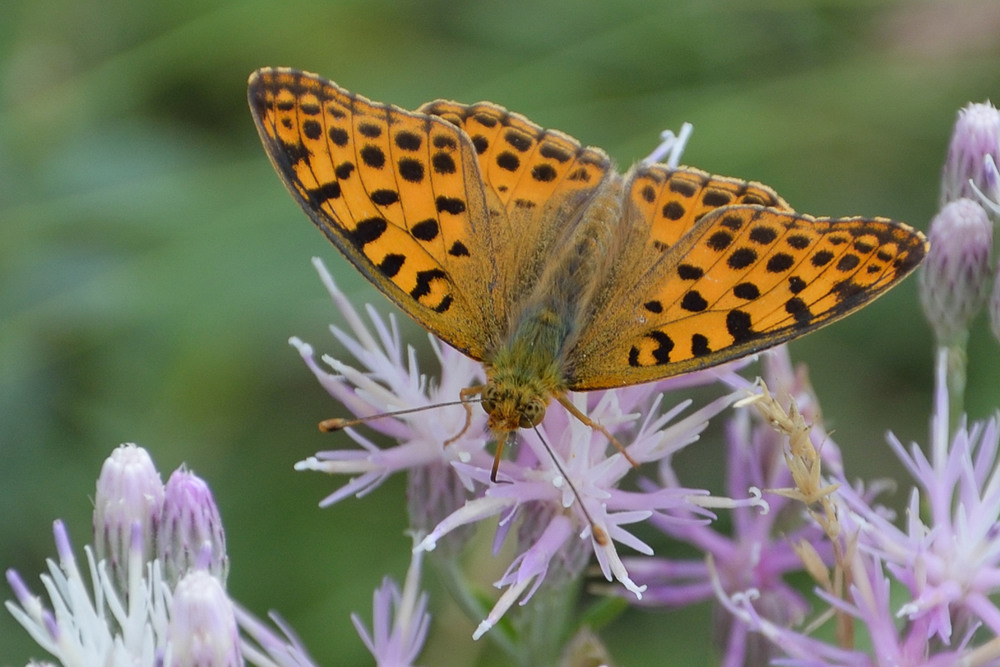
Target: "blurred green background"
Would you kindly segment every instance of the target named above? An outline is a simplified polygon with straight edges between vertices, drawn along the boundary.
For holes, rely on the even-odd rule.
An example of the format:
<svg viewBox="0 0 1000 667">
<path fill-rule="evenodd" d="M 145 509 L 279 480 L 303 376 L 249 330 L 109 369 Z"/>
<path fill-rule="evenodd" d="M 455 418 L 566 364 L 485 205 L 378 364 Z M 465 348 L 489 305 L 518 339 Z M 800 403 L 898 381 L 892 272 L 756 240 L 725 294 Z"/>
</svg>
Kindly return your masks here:
<svg viewBox="0 0 1000 667">
<path fill-rule="evenodd" d="M 401 579 L 409 559 L 402 482 L 396 478 L 370 496 L 320 511 L 315 504 L 344 480 L 294 473 L 291 464 L 317 450 L 347 445 L 347 438 L 318 434 L 316 421 L 340 414 L 285 341 L 297 334 L 327 352 L 335 349 L 325 329 L 334 313 L 308 259 L 322 255 L 355 301 L 393 310 L 318 234 L 283 189 L 259 144 L 245 101 L 245 79 L 256 66 L 281 65 L 316 71 L 369 98 L 412 108 L 429 99 L 491 100 L 609 151 L 623 168 L 650 152 L 661 129 L 695 124 L 684 162 L 718 173 L 764 181 L 800 210 L 818 215 L 883 214 L 925 229 L 936 208 L 940 168 L 956 111 L 965 103 L 997 96 L 1000 84 L 1000 3 L 847 0 L 775 1 L 468 2 L 367 0 L 343 2 L 8 0 L 0 24 L 0 499 L 0 566 L 18 568 L 38 592 L 37 574 L 53 551 L 50 524 L 62 516 L 79 548 L 88 540 L 94 479 L 107 452 L 124 440 L 148 447 L 165 476 L 182 461 L 210 482 L 228 531 L 232 594 L 255 612 L 280 611 L 323 665 L 371 663 L 347 616 L 353 610 L 370 619 L 371 592 L 386 573 Z M 888 428 L 907 440 L 926 441 L 932 345 L 911 280 L 864 312 L 791 346 L 794 358 L 808 363 L 827 418 L 855 474 L 902 477 L 883 440 Z M 712 664 L 709 608 L 704 606 L 675 613 L 630 612 L 602 632 L 619 664 L 635 666 L 674 655 L 677 664 Z M 470 641 L 473 626 L 437 599 L 433 642 L 423 664 L 504 664 L 488 641 Z M 972 335 L 969 408 L 981 418 L 999 404 L 997 349 L 981 321 Z M 44 657 L 6 613 L 0 615 L 0 665 Z M 715 485 L 721 447 L 708 438 L 682 457 L 696 481 Z M 425 334 L 408 325 L 406 339 L 426 350 Z"/>
</svg>

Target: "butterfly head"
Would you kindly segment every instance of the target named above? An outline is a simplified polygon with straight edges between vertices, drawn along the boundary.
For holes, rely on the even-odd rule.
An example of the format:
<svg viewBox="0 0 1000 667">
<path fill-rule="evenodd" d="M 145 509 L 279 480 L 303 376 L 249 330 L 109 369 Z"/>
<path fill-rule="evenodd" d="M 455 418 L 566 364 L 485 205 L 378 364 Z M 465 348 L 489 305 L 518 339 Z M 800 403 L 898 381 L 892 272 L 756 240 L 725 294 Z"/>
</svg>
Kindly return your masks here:
<svg viewBox="0 0 1000 667">
<path fill-rule="evenodd" d="M 541 423 L 544 418 L 547 402 L 539 393 L 526 386 L 502 385 L 490 380 L 483 389 L 481 404 L 488 415 L 489 429 L 498 435 L 513 432 L 522 428 L 531 428 Z"/>
<path fill-rule="evenodd" d="M 481 404 L 488 415 L 488 426 L 496 438 L 497 446 L 491 476 L 492 481 L 497 482 L 497 474 L 504 446 L 514 443 L 518 429 L 532 428 L 541 423 L 544 417 L 548 399 L 537 390 L 523 384 L 499 382 L 493 377 L 482 389 Z"/>
</svg>

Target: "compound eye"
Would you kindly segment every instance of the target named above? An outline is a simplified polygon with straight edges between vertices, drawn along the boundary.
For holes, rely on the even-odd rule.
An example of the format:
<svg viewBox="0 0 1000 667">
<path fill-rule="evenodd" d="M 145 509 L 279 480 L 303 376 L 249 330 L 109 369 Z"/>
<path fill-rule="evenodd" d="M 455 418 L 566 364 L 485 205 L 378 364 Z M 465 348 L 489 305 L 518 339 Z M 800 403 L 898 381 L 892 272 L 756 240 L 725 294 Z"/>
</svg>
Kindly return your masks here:
<svg viewBox="0 0 1000 667">
<path fill-rule="evenodd" d="M 545 412 L 545 405 L 539 401 L 535 400 L 525 405 L 520 415 L 519 424 L 520 428 L 530 428 L 536 426 L 543 420 Z"/>
<path fill-rule="evenodd" d="M 488 384 L 483 391 L 482 395 L 481 404 L 484 410 L 488 413 L 492 413 L 496 405 L 497 394 L 497 390 L 495 386 L 491 384 Z"/>
</svg>

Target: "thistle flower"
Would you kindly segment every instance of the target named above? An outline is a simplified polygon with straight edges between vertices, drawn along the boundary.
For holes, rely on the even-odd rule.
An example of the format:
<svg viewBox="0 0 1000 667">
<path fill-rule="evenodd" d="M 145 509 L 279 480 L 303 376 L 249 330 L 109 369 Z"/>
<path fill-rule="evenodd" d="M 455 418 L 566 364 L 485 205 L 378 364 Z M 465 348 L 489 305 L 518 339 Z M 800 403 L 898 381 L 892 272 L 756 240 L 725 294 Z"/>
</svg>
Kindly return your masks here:
<svg viewBox="0 0 1000 667">
<path fill-rule="evenodd" d="M 104 462 L 97 482 L 94 502 L 93 525 L 97 560 L 107 560 L 112 573 L 121 590 L 125 590 L 129 581 L 128 558 L 136 531 L 141 537 L 139 562 L 144 564 L 153 557 L 155 548 L 154 541 L 162 514 L 165 489 L 159 474 L 146 450 L 130 443 L 117 447 Z"/>
<path fill-rule="evenodd" d="M 225 537 L 217 506 L 207 484 L 200 478 L 182 467 L 172 473 L 166 484 L 160 529 L 157 533 L 157 552 L 166 569 L 165 575 L 170 583 L 177 583 L 184 574 L 195 569 L 206 570 L 224 585 L 228 572 L 228 560 Z"/>
<path fill-rule="evenodd" d="M 422 552 L 415 549 L 406 577 L 402 593 L 394 581 L 387 576 L 374 595 L 372 633 L 368 632 L 358 615 L 351 614 L 352 622 L 365 644 L 376 660 L 376 664 L 383 667 L 404 667 L 413 664 L 422 649 L 430 625 L 430 615 L 427 611 L 427 594 L 419 592 Z"/>
<path fill-rule="evenodd" d="M 434 476 L 423 476 L 448 485 L 434 496 L 434 502 L 411 497 L 411 502 L 439 517 L 415 550 L 432 551 L 442 539 L 459 529 L 495 517 L 498 521 L 497 548 L 521 516 L 535 527 L 520 531 L 519 553 L 497 585 L 505 590 L 474 636 L 481 637 L 516 602 L 523 604 L 550 578 L 548 563 L 557 558 L 576 569 L 561 570 L 567 577 L 576 578 L 593 552 L 605 578 L 618 581 L 635 596 L 641 596 L 644 588 L 633 581 L 618 552 L 616 542 L 648 554 L 652 549 L 624 527 L 655 515 L 664 516 L 698 507 L 692 500 L 705 493 L 682 487 L 623 492 L 618 485 L 633 468 L 619 452 L 610 454 L 607 439 L 563 410 L 551 409 L 538 429 L 522 431 L 519 445 L 499 470 L 504 483 L 490 483 L 492 457 L 486 452 L 485 419 L 481 411 L 473 410 L 469 429 L 465 406 L 435 408 L 434 417 L 406 415 L 371 421 L 372 428 L 395 438 L 400 443 L 382 450 L 352 430 L 348 432 L 363 450 L 323 452 L 298 464 L 297 468 L 359 475 L 323 501 L 324 506 L 352 495 L 367 494 L 393 472 L 438 469 Z M 316 363 L 311 345 L 292 339 L 309 368 L 329 392 L 359 416 L 454 401 L 463 387 L 482 382 L 481 367 L 447 347 L 433 346 L 442 367 L 440 384 L 434 388 L 418 370 L 412 349 L 404 354 L 393 322 L 387 325 L 372 311 L 368 311 L 374 333 L 361 320 L 317 260 L 317 268 L 352 335 L 335 328 L 333 333 L 366 370 L 362 371 L 333 359 L 323 359 L 338 375 L 330 374 Z M 709 383 L 734 374 L 730 366 L 659 383 L 573 396 L 574 406 L 613 433 L 626 433 L 630 458 L 641 463 L 660 463 L 697 439 L 710 418 L 732 404 L 737 394 L 726 395 L 682 418 L 690 400 L 657 417 L 658 393 L 673 388 Z M 636 426 L 628 413 L 641 408 L 651 416 Z M 451 482 L 444 482 L 443 465 L 452 470 Z M 442 510 L 441 498 L 452 504 L 448 512 Z M 465 492 L 461 495 L 453 492 L 459 483 Z"/>
<path fill-rule="evenodd" d="M 877 558 L 854 552 L 846 577 L 852 582 L 847 601 L 833 597 L 820 590 L 817 594 L 835 608 L 855 619 L 868 631 L 872 645 L 870 652 L 835 645 L 796 631 L 763 616 L 756 608 L 757 592 L 753 590 L 730 594 L 718 587 L 716 593 L 722 605 L 749 630 L 764 637 L 784 654 L 779 664 L 795 667 L 895 667 L 903 666 L 946 667 L 962 664 L 972 665 L 993 664 L 987 661 L 973 659 L 977 652 L 967 647 L 970 637 L 966 637 L 953 649 L 936 646 L 928 639 L 925 622 L 915 622 L 902 630 L 898 629 L 890 595 L 890 582 L 882 573 L 882 564 Z"/>
<path fill-rule="evenodd" d="M 971 103 L 959 111 L 942 174 L 942 187 L 941 202 L 942 208 L 947 204 L 962 198 L 977 200 L 979 192 L 996 202 L 998 181 L 997 166 L 1000 162 L 1000 113 L 990 102 L 982 103 Z"/>
<path fill-rule="evenodd" d="M 983 208 L 972 199 L 963 198 L 947 203 L 932 221 L 929 234 L 931 247 L 920 276 L 920 295 L 925 314 L 935 332 L 939 345 L 947 347 L 963 342 L 972 320 L 984 306 L 987 299 L 991 276 L 990 257 L 993 237 L 992 224 Z"/>
<path fill-rule="evenodd" d="M 993 635 L 1000 633 L 1000 608 L 992 599 L 1000 590 L 1000 543 L 996 540 L 997 518 L 1000 514 L 1000 415 L 967 427 L 964 416 L 950 436 L 947 350 L 940 350 L 937 362 L 929 457 L 915 443 L 908 450 L 890 433 L 889 444 L 915 479 L 905 527 L 896 527 L 893 514 L 853 487 L 838 472 L 833 477 L 840 484 L 828 497 L 836 506 L 839 532 L 827 535 L 828 547 L 834 547 L 839 578 L 851 584 L 842 594 L 829 584 L 817 589 L 816 595 L 842 616 L 854 619 L 867 635 L 872 648 L 868 655 L 856 649 L 848 634 L 833 645 L 786 626 L 778 619 L 770 618 L 760 604 L 767 595 L 755 585 L 736 592 L 725 587 L 725 574 L 714 567 L 712 580 L 718 599 L 746 629 L 764 637 L 786 656 L 781 663 L 793 665 L 986 665 L 1000 662 L 1000 639 L 974 646 L 977 630 L 984 626 Z M 900 603 L 889 596 L 891 582 L 885 571 L 910 594 Z M 822 540 L 813 540 L 811 547 L 821 553 Z M 907 620 L 903 631 L 897 628 L 899 617 Z"/>
<path fill-rule="evenodd" d="M 929 459 L 915 443 L 907 450 L 892 434 L 888 443 L 913 477 L 917 486 L 911 491 L 906 528 L 896 528 L 883 513 L 863 502 L 850 490 L 845 490 L 844 500 L 859 518 L 861 545 L 887 563 L 890 573 L 909 589 L 912 598 L 899 609 L 898 615 L 925 624 L 928 637 L 936 636 L 946 644 L 984 624 L 993 634 L 1000 634 L 1000 608 L 990 598 L 1000 591 L 1000 541 L 996 540 L 1000 503 L 1000 415 L 967 426 L 964 416 L 950 438 L 947 427 L 949 419 L 945 364 L 939 361 Z M 921 518 L 921 507 L 926 507 L 927 520 Z"/>
<path fill-rule="evenodd" d="M 170 616 L 167 634 L 167 641 L 170 648 L 170 665 L 181 667 L 196 665 L 227 667 L 238 667 L 243 664 L 240 648 L 239 635 L 233 606 L 219 580 L 204 570 L 196 570 L 183 575 L 174 589 L 169 612 Z"/>
<path fill-rule="evenodd" d="M 313 665 L 303 649 L 288 632 L 282 640 L 245 611 L 236 609 L 223 588 L 227 561 L 223 528 L 212 496 L 207 484 L 186 470 L 175 471 L 165 488 L 147 452 L 131 443 L 115 449 L 102 467 L 95 496 L 94 524 L 96 548 L 85 546 L 86 567 L 79 567 L 65 527 L 60 520 L 54 524 L 58 561 L 49 561 L 48 572 L 41 577 L 52 606 L 48 608 L 30 590 L 18 573 L 9 569 L 6 576 L 18 602 L 6 602 L 7 609 L 45 651 L 61 665 L 98 665 L 114 667 L 151 667 L 201 665 L 208 667 L 243 665 L 245 661 L 263 667 L 305 667 Z M 238 628 L 242 628 L 248 637 L 240 638 Z"/>
<path fill-rule="evenodd" d="M 722 534 L 715 525 L 691 516 L 689 521 L 668 521 L 656 516 L 650 522 L 670 537 L 693 546 L 711 558 L 713 566 L 704 559 L 672 559 L 636 556 L 625 560 L 631 572 L 649 587 L 642 600 L 633 602 L 638 606 L 677 608 L 714 597 L 718 588 L 730 595 L 751 589 L 757 592 L 752 606 L 761 617 L 782 627 L 802 621 L 809 607 L 804 597 L 784 579 L 787 575 L 803 570 L 798 544 L 819 544 L 817 554 L 827 562 L 831 560 L 829 545 L 822 546 L 823 531 L 817 524 L 802 520 L 799 501 L 768 491 L 766 502 L 760 498 L 760 490 L 782 489 L 794 485 L 784 458 L 784 439 L 754 411 L 741 409 L 730 419 L 726 429 L 726 496 L 748 499 L 727 504 L 732 515 L 732 535 Z M 792 402 L 800 401 L 809 420 L 818 418 L 818 406 L 804 375 L 794 373 L 785 345 L 761 355 L 764 377 L 776 395 L 787 396 Z M 721 665 L 762 664 L 775 649 L 753 637 L 747 626 L 723 614 L 716 629 L 716 644 L 722 648 Z M 820 448 L 835 468 L 840 466 L 836 447 L 819 428 L 808 434 L 816 448 Z"/>
</svg>

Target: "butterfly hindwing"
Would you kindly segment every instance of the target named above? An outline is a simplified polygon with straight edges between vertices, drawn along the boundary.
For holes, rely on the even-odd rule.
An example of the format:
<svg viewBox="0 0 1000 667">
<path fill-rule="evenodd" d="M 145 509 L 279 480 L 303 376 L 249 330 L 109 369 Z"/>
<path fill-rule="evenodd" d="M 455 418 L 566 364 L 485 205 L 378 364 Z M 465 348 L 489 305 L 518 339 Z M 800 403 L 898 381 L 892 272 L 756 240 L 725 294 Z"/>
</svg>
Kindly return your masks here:
<svg viewBox="0 0 1000 667">
<path fill-rule="evenodd" d="M 475 151 L 467 136 L 456 127 L 436 117 L 371 102 L 315 75 L 286 69 L 262 69 L 251 76 L 248 95 L 255 122 L 269 156 L 291 193 L 318 227 L 366 277 L 423 326 L 474 358 L 482 358 L 490 342 L 471 333 L 488 326 L 498 329 L 489 305 L 489 294 L 479 275 L 490 271 L 496 255 L 489 246 L 490 238 L 485 229 L 489 219 Z"/>
<path fill-rule="evenodd" d="M 463 130 L 476 150 L 491 218 L 487 232 L 492 246 L 501 250 L 496 273 L 482 278 L 494 284 L 494 309 L 508 319 L 517 315 L 519 306 L 531 291 L 561 245 L 565 244 L 597 192 L 611 180 L 620 179 L 610 159 L 601 149 L 583 146 L 575 139 L 561 132 L 542 128 L 524 117 L 487 101 L 466 105 L 439 99 L 419 107 L 421 112 L 443 118 Z"/>
<path fill-rule="evenodd" d="M 647 240 L 659 250 L 663 251 L 674 245 L 706 214 L 722 206 L 742 204 L 765 206 L 788 211 L 793 210 L 774 190 L 763 184 L 714 175 L 692 167 L 671 167 L 656 163 L 641 163 L 635 166 L 627 178 L 628 189 L 625 195 L 625 206 L 638 218 L 648 222 Z"/>
</svg>

